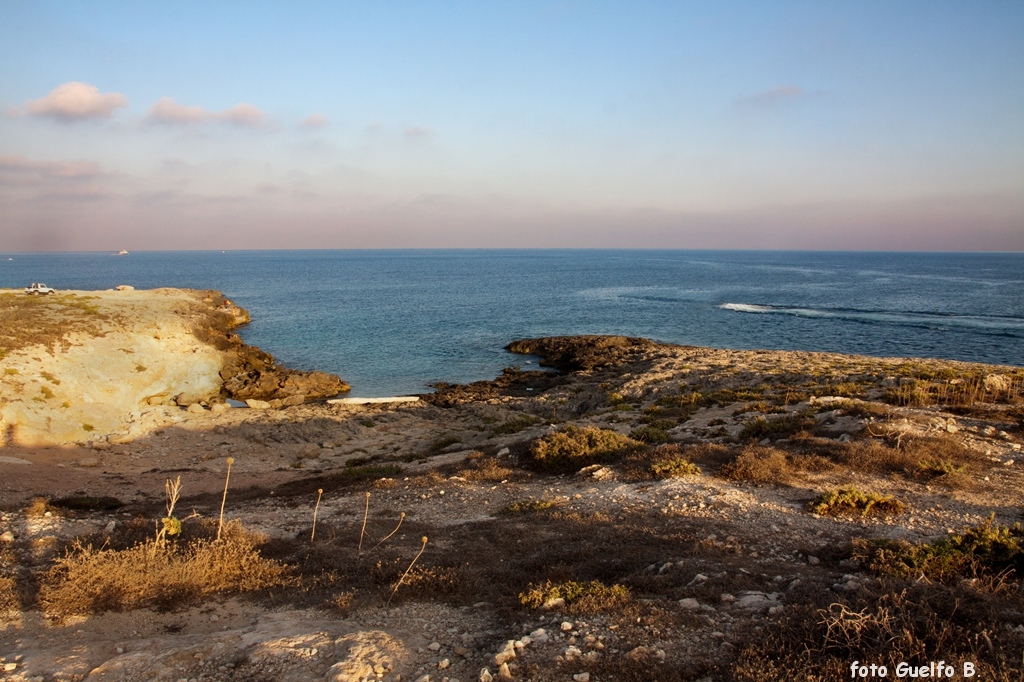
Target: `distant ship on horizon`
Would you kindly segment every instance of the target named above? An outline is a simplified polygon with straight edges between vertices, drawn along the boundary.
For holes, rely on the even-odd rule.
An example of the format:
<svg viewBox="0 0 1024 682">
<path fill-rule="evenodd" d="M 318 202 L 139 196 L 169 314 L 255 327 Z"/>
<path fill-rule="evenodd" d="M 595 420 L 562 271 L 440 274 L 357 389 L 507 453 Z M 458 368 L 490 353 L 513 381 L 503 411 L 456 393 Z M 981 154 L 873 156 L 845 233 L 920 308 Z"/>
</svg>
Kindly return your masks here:
<svg viewBox="0 0 1024 682">
<path fill-rule="evenodd" d="M 124 256 L 122 255 L 129 255 L 129 253 L 127 250 L 123 249 L 118 252 L 114 255 Z"/>
</svg>

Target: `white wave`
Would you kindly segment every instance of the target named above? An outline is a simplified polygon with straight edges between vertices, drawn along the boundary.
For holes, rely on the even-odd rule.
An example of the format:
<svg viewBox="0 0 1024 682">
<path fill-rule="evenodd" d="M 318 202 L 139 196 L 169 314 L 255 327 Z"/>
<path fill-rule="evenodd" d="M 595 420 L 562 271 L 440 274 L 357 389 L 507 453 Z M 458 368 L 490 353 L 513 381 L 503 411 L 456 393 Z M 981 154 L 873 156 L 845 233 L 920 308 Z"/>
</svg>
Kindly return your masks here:
<svg viewBox="0 0 1024 682">
<path fill-rule="evenodd" d="M 726 303 L 718 306 L 721 309 L 731 310 L 739 312 L 756 313 L 767 313 L 780 312 L 780 309 L 770 306 L 756 305 L 752 304 L 730 303 Z"/>
<path fill-rule="evenodd" d="M 819 309 L 775 306 L 735 303 L 726 303 L 718 306 L 719 308 L 738 312 L 768 314 L 782 314 L 803 317 L 826 318 L 865 322 L 884 323 L 944 328 L 954 327 L 980 329 L 998 331 L 1024 331 L 1024 319 L 1005 317 L 890 311 L 868 311 L 837 309 Z"/>
</svg>

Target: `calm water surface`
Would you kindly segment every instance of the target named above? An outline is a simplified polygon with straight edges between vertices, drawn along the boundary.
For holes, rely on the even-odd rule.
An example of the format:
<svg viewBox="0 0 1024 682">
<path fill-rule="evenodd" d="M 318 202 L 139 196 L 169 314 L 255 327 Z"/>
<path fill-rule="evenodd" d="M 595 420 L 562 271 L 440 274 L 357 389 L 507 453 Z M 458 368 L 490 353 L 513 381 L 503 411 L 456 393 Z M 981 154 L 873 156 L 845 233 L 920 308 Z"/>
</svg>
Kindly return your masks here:
<svg viewBox="0 0 1024 682">
<path fill-rule="evenodd" d="M 241 332 L 246 341 L 264 348 L 289 366 L 335 372 L 353 384 L 353 395 L 375 396 L 425 392 L 434 380 L 461 382 L 494 377 L 504 366 L 526 362 L 501 350 L 512 339 L 531 336 L 595 333 L 643 336 L 670 342 L 716 347 L 817 350 L 885 356 L 921 356 L 1024 365 L 1024 254 L 927 254 L 684 251 L 484 250 L 143 252 L 119 257 L 106 253 L 0 254 L 0 287 L 23 287 L 40 280 L 55 288 L 102 289 L 129 283 L 137 288 L 178 287 L 218 289 L 251 312 L 254 322 Z"/>
</svg>

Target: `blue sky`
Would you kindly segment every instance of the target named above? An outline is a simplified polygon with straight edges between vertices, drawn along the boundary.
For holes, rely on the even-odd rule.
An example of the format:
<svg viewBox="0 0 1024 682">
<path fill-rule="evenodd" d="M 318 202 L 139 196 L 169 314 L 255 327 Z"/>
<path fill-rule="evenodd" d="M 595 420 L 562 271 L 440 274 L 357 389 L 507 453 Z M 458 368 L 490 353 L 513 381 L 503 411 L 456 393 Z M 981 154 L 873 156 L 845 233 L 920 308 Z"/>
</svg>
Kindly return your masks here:
<svg viewBox="0 0 1024 682">
<path fill-rule="evenodd" d="M 1024 2 L 810 2 L 606 3 L 596 2 L 220 3 L 0 2 L 0 250 L 432 247 L 599 247 L 1024 250 Z"/>
</svg>

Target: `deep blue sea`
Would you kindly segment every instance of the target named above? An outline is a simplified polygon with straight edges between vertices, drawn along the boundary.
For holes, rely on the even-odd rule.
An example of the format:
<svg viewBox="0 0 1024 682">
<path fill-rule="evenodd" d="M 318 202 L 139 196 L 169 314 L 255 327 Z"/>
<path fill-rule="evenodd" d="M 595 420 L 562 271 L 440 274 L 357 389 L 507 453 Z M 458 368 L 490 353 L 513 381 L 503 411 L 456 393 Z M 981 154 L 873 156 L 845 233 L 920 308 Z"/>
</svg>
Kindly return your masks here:
<svg viewBox="0 0 1024 682">
<path fill-rule="evenodd" d="M 664 341 L 713 347 L 817 350 L 885 356 L 921 356 L 1024 365 L 1024 254 L 847 253 L 623 250 L 386 250 L 348 251 L 134 252 L 123 257 L 106 253 L 0 254 L 0 287 L 22 287 L 39 280 L 55 288 L 104 289 L 120 285 L 217 289 L 250 311 L 254 321 L 241 332 L 246 341 L 267 350 L 289 367 L 334 371 L 352 384 L 352 395 L 377 396 L 425 392 L 432 381 L 464 382 L 494 377 L 504 366 L 526 362 L 502 350 L 514 338 L 589 333 L 642 336 Z"/>
</svg>

